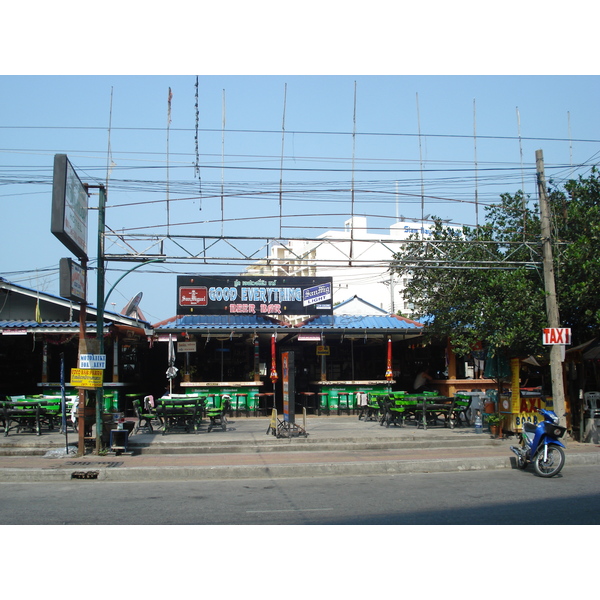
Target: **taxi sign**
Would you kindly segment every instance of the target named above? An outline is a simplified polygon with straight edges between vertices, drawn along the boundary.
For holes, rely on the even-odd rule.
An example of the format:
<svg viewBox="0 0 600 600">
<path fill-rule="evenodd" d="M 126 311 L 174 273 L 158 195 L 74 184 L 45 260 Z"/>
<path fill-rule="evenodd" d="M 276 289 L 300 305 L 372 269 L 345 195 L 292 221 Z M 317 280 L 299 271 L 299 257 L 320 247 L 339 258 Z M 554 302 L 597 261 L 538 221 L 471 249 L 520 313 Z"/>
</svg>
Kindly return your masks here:
<svg viewBox="0 0 600 600">
<path fill-rule="evenodd" d="M 73 387 L 90 388 L 98 388 L 103 386 L 103 370 L 97 369 L 85 369 L 77 368 L 79 369 L 71 368 L 71 378 L 70 383 Z"/>
<path fill-rule="evenodd" d="M 545 328 L 543 331 L 543 345 L 567 345 L 571 344 L 571 328 Z"/>
</svg>

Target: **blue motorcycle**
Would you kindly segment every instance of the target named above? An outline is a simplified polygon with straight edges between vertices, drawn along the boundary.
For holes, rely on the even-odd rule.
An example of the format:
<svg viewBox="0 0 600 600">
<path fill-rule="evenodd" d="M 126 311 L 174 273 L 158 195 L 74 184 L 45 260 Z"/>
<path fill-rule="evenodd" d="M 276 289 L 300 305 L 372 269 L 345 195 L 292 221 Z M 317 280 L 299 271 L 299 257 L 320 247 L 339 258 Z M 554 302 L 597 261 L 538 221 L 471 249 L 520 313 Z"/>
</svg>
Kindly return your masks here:
<svg viewBox="0 0 600 600">
<path fill-rule="evenodd" d="M 545 418 L 540 423 L 536 424 L 528 422 L 523 423 L 520 447 L 513 446 L 509 448 L 517 455 L 517 467 L 524 470 L 529 463 L 533 462 L 536 473 L 541 477 L 547 478 L 558 475 L 565 463 L 564 445 L 558 440 L 564 436 L 566 428 L 559 426 L 558 416 L 552 411 L 538 408 L 538 412 Z"/>
</svg>

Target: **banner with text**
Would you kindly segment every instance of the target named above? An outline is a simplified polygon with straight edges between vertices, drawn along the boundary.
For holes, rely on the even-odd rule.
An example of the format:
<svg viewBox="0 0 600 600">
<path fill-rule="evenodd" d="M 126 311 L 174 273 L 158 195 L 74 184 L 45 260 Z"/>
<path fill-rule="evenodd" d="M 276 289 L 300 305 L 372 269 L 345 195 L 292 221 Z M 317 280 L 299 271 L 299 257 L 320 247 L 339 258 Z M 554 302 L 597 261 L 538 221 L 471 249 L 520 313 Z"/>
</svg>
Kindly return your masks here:
<svg viewBox="0 0 600 600">
<path fill-rule="evenodd" d="M 197 314 L 220 315 L 252 314 L 268 316 L 333 314 L 332 278 L 291 277 L 215 276 L 177 276 L 177 315 Z"/>
</svg>

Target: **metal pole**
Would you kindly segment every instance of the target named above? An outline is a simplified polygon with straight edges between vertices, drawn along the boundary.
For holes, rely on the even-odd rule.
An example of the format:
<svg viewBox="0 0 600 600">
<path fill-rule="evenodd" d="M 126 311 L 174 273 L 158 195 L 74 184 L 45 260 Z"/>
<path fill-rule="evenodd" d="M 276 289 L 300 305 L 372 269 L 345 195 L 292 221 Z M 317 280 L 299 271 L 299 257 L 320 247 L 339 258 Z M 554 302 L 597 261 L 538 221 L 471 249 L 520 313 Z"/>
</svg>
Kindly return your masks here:
<svg viewBox="0 0 600 600">
<path fill-rule="evenodd" d="M 560 327 L 559 311 L 556 294 L 552 248 L 551 219 L 545 181 L 543 155 L 542 150 L 536 150 L 536 164 L 537 180 L 540 204 L 543 267 L 544 279 L 544 285 L 546 296 L 546 309 L 548 325 L 551 329 Z M 562 426 L 565 422 L 565 403 L 562 360 L 562 345 L 552 345 L 550 351 L 550 360 L 552 393 L 554 410 L 560 420 Z"/>
<path fill-rule="evenodd" d="M 105 204 L 106 206 L 106 196 L 104 186 L 99 186 L 98 224 L 97 271 L 97 306 L 96 333 L 98 344 L 98 354 L 104 354 L 104 332 L 103 328 L 105 303 L 104 298 L 105 277 L 104 256 Z M 96 389 L 96 453 L 100 452 L 101 446 L 103 395 L 103 386 Z"/>
</svg>

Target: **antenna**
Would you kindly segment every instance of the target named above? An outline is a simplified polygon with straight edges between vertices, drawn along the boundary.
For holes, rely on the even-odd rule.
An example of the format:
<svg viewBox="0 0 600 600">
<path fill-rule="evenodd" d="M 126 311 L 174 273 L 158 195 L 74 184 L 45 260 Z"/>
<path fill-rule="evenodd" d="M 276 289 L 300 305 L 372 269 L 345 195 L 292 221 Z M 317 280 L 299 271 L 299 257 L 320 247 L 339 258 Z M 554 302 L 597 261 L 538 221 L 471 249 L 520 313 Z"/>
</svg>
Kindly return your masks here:
<svg viewBox="0 0 600 600">
<path fill-rule="evenodd" d="M 170 233 L 170 209 L 169 186 L 169 141 L 171 118 L 171 113 L 172 91 L 169 86 L 168 97 L 167 131 L 166 148 L 166 197 L 167 219 L 167 235 L 171 234 Z"/>
<path fill-rule="evenodd" d="M 476 139 L 477 141 L 476 124 L 476 101 L 474 98 L 473 103 L 473 109 L 474 131 L 474 154 L 475 176 L 475 202 L 476 224 L 477 229 L 479 227 L 478 208 L 478 173 L 477 150 L 477 146 Z"/>
<path fill-rule="evenodd" d="M 224 154 L 225 136 L 226 116 L 225 112 L 226 108 L 225 101 L 225 88 L 222 91 L 222 155 L 221 178 L 221 236 L 223 236 L 224 218 Z"/>
<path fill-rule="evenodd" d="M 354 100 L 353 123 L 353 133 L 352 138 L 353 142 L 352 155 L 352 171 L 351 194 L 351 221 L 350 240 L 349 265 L 352 266 L 353 249 L 354 227 L 354 211 L 355 189 L 355 155 L 356 133 L 356 92 L 357 86 L 355 80 L 354 85 Z"/>
<path fill-rule="evenodd" d="M 421 138 L 420 119 L 419 102 L 418 93 L 416 93 L 417 120 L 418 128 L 419 151 L 420 159 L 421 188 L 421 214 L 422 228 L 424 225 L 424 190 L 423 173 L 422 150 Z"/>
<path fill-rule="evenodd" d="M 202 188 L 200 172 L 199 157 L 199 132 L 198 134 L 199 126 L 199 78 L 200 77 L 196 76 L 195 89 L 195 176 L 197 176 L 199 181 L 199 193 L 200 201 L 199 210 L 202 210 Z"/>
<path fill-rule="evenodd" d="M 279 218 L 279 236 L 282 237 L 282 187 L 283 171 L 284 151 L 285 129 L 286 102 L 287 88 L 287 82 L 284 85 L 284 101 L 283 108 L 282 131 L 282 136 L 281 159 L 280 165 L 279 200 L 279 207 L 280 211 Z"/>
</svg>

